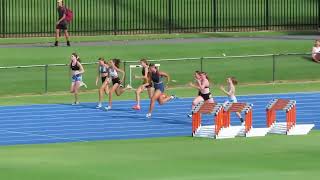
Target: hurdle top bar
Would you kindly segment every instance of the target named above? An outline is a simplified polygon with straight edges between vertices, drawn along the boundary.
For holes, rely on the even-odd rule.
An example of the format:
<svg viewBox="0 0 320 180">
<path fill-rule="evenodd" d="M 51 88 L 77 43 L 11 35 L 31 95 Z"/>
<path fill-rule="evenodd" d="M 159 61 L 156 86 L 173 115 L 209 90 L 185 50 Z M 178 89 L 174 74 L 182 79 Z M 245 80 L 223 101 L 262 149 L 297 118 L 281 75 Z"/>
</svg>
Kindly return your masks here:
<svg viewBox="0 0 320 180">
<path fill-rule="evenodd" d="M 202 112 L 208 114 L 212 114 L 216 115 L 222 110 L 223 106 L 222 104 L 210 103 L 206 103 L 203 101 L 200 102 L 193 108 L 192 113 Z M 207 108 L 211 108 L 209 109 L 208 109 L 202 105 L 212 105 Z"/>
<path fill-rule="evenodd" d="M 276 103 L 278 99 L 273 99 L 267 104 L 266 108 L 267 110 L 272 108 Z"/>
<path fill-rule="evenodd" d="M 296 101 L 294 100 L 290 100 L 286 107 L 284 109 L 285 111 L 289 111 L 294 107 L 296 106 Z"/>
<path fill-rule="evenodd" d="M 281 110 L 288 111 L 292 109 L 296 104 L 296 101 L 294 100 L 278 99 L 273 99 L 273 101 L 272 99 L 266 107 L 266 110 L 270 110 L 276 106 L 278 105 L 279 101 L 283 101 L 282 103 L 286 102 L 286 104 L 280 104 L 283 106 L 280 106 L 280 108 L 276 110 Z"/>
<path fill-rule="evenodd" d="M 252 110 L 253 106 L 253 104 L 247 103 L 237 103 L 227 102 L 229 103 L 225 103 L 223 109 L 224 107 L 224 111 L 229 111 L 230 109 L 230 107 L 231 109 L 233 105 L 236 104 L 242 105 L 242 108 L 240 105 L 239 108 L 240 110 L 241 108 L 240 112 L 248 113 L 248 112 Z"/>
<path fill-rule="evenodd" d="M 197 113 L 200 109 L 200 108 L 204 103 L 204 101 L 201 101 L 197 104 L 196 104 L 192 110 L 192 113 Z"/>
</svg>

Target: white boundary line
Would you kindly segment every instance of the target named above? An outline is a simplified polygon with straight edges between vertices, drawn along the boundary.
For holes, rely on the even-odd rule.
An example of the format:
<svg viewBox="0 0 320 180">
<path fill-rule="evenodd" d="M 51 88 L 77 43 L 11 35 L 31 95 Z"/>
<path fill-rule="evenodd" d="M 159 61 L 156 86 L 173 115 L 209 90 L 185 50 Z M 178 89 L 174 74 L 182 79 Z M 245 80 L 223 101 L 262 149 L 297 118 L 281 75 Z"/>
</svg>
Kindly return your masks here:
<svg viewBox="0 0 320 180">
<path fill-rule="evenodd" d="M 237 97 L 243 97 L 258 96 L 265 96 L 282 95 L 286 95 L 290 96 L 297 95 L 309 94 L 311 95 L 320 96 L 320 91 L 310 91 L 308 92 L 297 92 L 279 93 L 271 93 L 253 94 L 247 94 L 237 95 Z M 59 104 L 29 104 L 25 105 L 0 105 L 0 109 L 3 107 L 12 107 L 29 106 L 42 106 L 57 105 L 61 105 Z M 44 96 L 43 94 L 40 94 L 36 95 L 18 96 L 0 97 L 0 99 L 3 98 L 21 97 L 25 97 L 32 96 L 36 97 L 39 96 Z M 133 102 L 133 100 L 118 100 L 114 102 Z M 196 97 L 194 96 L 190 97 L 182 97 L 178 99 L 190 99 Z M 226 96 L 214 96 L 214 98 L 226 98 Z M 66 93 L 62 94 L 56 94 L 57 96 L 62 95 L 66 95 Z M 150 99 L 143 99 L 141 101 L 147 101 Z M 85 104 L 90 103 L 95 103 L 93 102 L 84 102 Z M 66 103 L 65 103 L 62 104 L 65 105 L 70 105 Z M 173 89 L 168 89 L 171 90 L 175 90 Z M 260 97 L 256 97 L 258 98 Z M 69 104 L 71 105 L 71 103 Z"/>
<path fill-rule="evenodd" d="M 28 132 L 28 133 L 13 131 L 9 131 L 7 132 L 14 133 L 23 135 L 40 136 L 51 138 L 67 140 L 71 140 L 73 141 L 77 139 L 69 138 L 64 138 L 58 137 L 59 135 L 62 136 L 79 135 L 98 134 L 107 134 L 105 135 L 112 134 L 125 134 L 129 135 L 133 132 L 146 132 L 144 133 L 148 134 L 148 132 L 153 132 L 156 130 L 154 129 L 131 129 L 127 130 L 126 129 L 126 133 L 122 133 L 124 132 L 120 130 L 111 130 L 106 133 L 107 132 L 76 132 L 68 133 L 70 132 L 62 133 L 54 133 L 50 135 L 41 135 L 33 133 Z M 186 130 L 186 128 L 182 127 L 174 127 L 170 128 L 166 128 L 166 130 Z M 23 136 L 10 136 L 10 138 L 19 137 L 25 137 Z M 78 139 L 79 142 L 86 142 L 88 141 Z M 191 131 L 191 126 L 190 129 Z"/>
<path fill-rule="evenodd" d="M 36 136 L 40 136 L 50 138 L 58 139 L 69 140 L 74 141 L 85 142 L 89 142 L 84 140 L 71 138 L 61 137 L 48 135 L 44 135 L 31 133 L 19 132 L 18 131 L 4 130 L 10 133 L 12 133 L 24 135 Z M 62 133 L 61 135 L 63 135 Z"/>
<path fill-rule="evenodd" d="M 83 142 L 90 142 L 102 140 L 106 140 L 110 139 L 115 140 L 114 138 L 128 137 L 124 139 L 132 139 L 134 138 L 129 138 L 130 135 L 130 137 L 134 136 L 137 138 L 145 137 L 145 138 L 149 137 L 148 138 L 152 137 L 157 138 L 158 136 L 155 137 L 155 135 L 161 135 L 160 137 L 164 137 L 181 136 L 188 136 L 187 132 L 169 132 L 166 134 L 161 133 L 157 133 L 153 132 L 154 133 L 144 134 L 136 134 L 126 135 L 122 134 L 116 135 L 96 136 L 87 137 L 85 138 L 89 139 Z M 0 141 L 0 143 L 4 143 L 19 142 L 24 142 L 26 143 L 26 140 L 15 140 L 13 139 L 9 141 Z M 35 139 L 33 141 L 45 140 L 44 141 L 47 139 Z M 27 144 L 35 144 L 35 142 L 27 141 L 28 142 L 30 142 Z M 76 137 L 73 138 L 84 138 L 80 136 Z M 96 139 L 98 138 L 104 138 L 102 139 Z M 58 141 L 57 141 L 55 142 L 60 142 Z M 18 145 L 16 144 L 15 144 L 13 145 Z M 48 143 L 50 143 L 49 141 Z M 62 141 L 61 143 L 63 143 Z"/>
<path fill-rule="evenodd" d="M 239 95 L 237 96 L 238 100 L 243 98 L 247 98 L 247 100 L 245 101 L 256 100 L 254 99 L 261 100 L 265 100 L 269 101 L 273 98 L 276 98 L 274 97 L 260 97 L 263 96 L 274 96 L 279 95 L 283 97 L 276 97 L 279 98 L 291 98 L 289 99 L 303 98 L 303 100 L 313 100 L 310 98 L 315 97 L 320 97 L 320 92 L 317 92 L 317 94 L 313 93 L 305 93 L 301 92 L 301 93 L 290 94 L 286 93 L 272 94 L 266 94 L 246 95 Z M 72 105 L 66 104 L 32 104 L 30 105 L 4 106 L 0 106 L 0 111 L 2 110 L 15 108 L 22 107 L 26 107 L 23 109 L 34 109 L 41 108 L 45 109 L 58 108 L 64 109 L 61 107 L 53 107 L 56 106 L 63 106 L 63 105 L 67 106 L 71 106 Z M 134 103 L 134 101 L 132 100 L 118 100 L 113 103 L 116 105 L 123 102 Z M 180 103 L 181 101 L 191 102 L 189 101 L 195 97 L 182 97 L 184 98 L 179 98 Z M 140 104 L 147 104 L 149 103 L 149 99 L 143 99 Z M 227 99 L 227 97 L 225 96 L 214 96 L 214 98 L 219 99 Z M 92 102 L 84 102 L 83 105 L 90 105 L 96 104 L 98 103 Z M 307 97 L 303 96 L 304 94 L 308 94 L 309 96 Z M 81 107 L 81 104 L 77 106 L 72 106 L 74 107 Z M 168 102 L 167 106 L 173 105 L 169 103 Z"/>
</svg>

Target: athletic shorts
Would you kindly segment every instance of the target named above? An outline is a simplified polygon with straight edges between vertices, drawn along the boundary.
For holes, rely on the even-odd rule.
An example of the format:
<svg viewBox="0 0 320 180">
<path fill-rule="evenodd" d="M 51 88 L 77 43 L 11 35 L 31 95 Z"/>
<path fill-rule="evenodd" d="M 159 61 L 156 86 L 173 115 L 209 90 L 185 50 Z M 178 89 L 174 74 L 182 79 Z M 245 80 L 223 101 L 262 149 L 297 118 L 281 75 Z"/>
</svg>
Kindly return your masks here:
<svg viewBox="0 0 320 180">
<path fill-rule="evenodd" d="M 211 93 L 204 94 L 200 93 L 200 96 L 206 101 L 212 98 Z"/>
<path fill-rule="evenodd" d="M 72 78 L 72 82 L 79 82 L 80 81 L 81 83 L 82 79 L 82 75 L 80 74 L 76 75 L 73 75 Z"/>
<path fill-rule="evenodd" d="M 233 103 L 237 103 L 237 98 L 235 97 L 228 97 L 227 102 Z"/>
<path fill-rule="evenodd" d="M 154 83 L 154 87 L 155 91 L 158 90 L 160 90 L 163 94 L 164 92 L 165 91 L 163 82 L 159 82 L 161 83 Z"/>
<path fill-rule="evenodd" d="M 113 86 L 115 84 L 119 84 L 120 86 L 121 83 L 120 78 L 116 78 L 112 79 Z"/>
<path fill-rule="evenodd" d="M 150 82 L 149 84 L 144 87 L 146 88 L 152 88 L 152 84 Z"/>
<path fill-rule="evenodd" d="M 103 84 L 108 78 L 107 75 L 106 77 L 101 77 L 101 80 Z"/>
<path fill-rule="evenodd" d="M 57 26 L 56 24 L 56 29 L 65 30 L 67 30 L 67 23 L 63 22 L 59 23 Z"/>
</svg>

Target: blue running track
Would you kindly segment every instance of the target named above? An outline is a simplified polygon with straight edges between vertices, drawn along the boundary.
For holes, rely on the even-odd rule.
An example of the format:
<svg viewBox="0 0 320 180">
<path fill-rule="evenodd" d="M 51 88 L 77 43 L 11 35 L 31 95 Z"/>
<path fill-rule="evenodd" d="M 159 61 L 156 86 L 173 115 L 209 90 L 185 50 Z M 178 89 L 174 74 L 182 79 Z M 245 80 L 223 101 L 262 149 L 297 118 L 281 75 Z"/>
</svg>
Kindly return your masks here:
<svg viewBox="0 0 320 180">
<path fill-rule="evenodd" d="M 134 101 L 118 101 L 114 102 L 112 110 L 106 111 L 95 108 L 96 103 L 85 103 L 75 106 L 64 104 L 17 106 L 0 106 L 0 145 L 33 144 L 68 142 L 83 142 L 95 140 L 123 139 L 159 137 L 184 136 L 191 136 L 191 119 L 187 118 L 187 114 L 190 110 L 190 106 L 192 99 L 188 98 L 174 100 L 162 106 L 156 105 L 152 119 L 146 119 L 145 115 L 148 109 L 149 101 L 142 101 L 142 111 L 136 111 L 130 109 L 134 105 Z M 320 129 L 320 112 L 318 108 L 320 105 L 320 93 L 296 93 L 294 94 L 276 94 L 245 96 L 238 96 L 238 101 L 251 103 L 254 105 L 253 120 L 254 127 L 265 127 L 266 122 L 265 115 L 265 108 L 269 101 L 274 98 L 283 98 L 292 99 L 297 101 L 297 120 L 298 124 L 307 123 L 312 123 L 316 124 L 316 129 Z M 212 116 L 205 115 L 203 123 L 207 124 L 212 124 Z M 232 125 L 240 125 L 239 121 L 233 114 L 232 119 Z M 285 113 L 278 113 L 277 118 L 281 121 L 285 120 Z M 214 99 L 219 102 L 222 102 L 227 98 L 223 97 L 218 97 Z"/>
</svg>

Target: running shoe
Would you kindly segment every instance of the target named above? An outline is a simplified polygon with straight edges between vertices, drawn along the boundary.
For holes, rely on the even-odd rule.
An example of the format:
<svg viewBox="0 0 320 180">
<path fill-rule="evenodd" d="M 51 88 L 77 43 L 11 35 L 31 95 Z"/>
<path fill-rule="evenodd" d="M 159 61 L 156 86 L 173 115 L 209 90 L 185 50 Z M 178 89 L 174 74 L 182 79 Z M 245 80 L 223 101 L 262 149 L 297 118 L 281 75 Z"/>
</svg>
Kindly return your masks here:
<svg viewBox="0 0 320 180">
<path fill-rule="evenodd" d="M 126 87 L 128 89 L 132 89 L 132 87 L 129 83 Z"/>
<path fill-rule="evenodd" d="M 151 118 L 152 114 L 151 116 L 151 113 L 147 113 L 146 116 L 146 118 Z"/>
<path fill-rule="evenodd" d="M 100 103 L 95 107 L 98 109 L 102 107 L 102 104 Z"/>
<path fill-rule="evenodd" d="M 106 111 L 111 110 L 111 106 L 107 106 L 106 108 L 105 106 L 105 110 L 108 110 Z"/>
<path fill-rule="evenodd" d="M 170 98 L 170 100 L 174 100 L 178 98 L 177 97 L 176 95 L 171 95 Z"/>
<path fill-rule="evenodd" d="M 138 105 L 136 105 L 131 108 L 135 110 L 140 110 L 142 108 Z"/>
<path fill-rule="evenodd" d="M 72 105 L 79 105 L 81 103 L 77 102 L 73 102 L 75 103 L 72 103 Z"/>
</svg>

